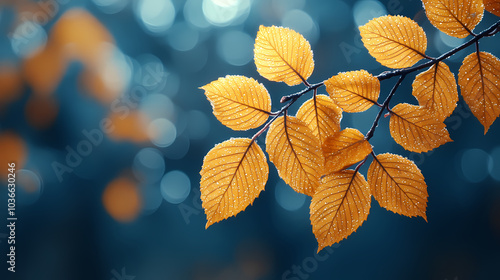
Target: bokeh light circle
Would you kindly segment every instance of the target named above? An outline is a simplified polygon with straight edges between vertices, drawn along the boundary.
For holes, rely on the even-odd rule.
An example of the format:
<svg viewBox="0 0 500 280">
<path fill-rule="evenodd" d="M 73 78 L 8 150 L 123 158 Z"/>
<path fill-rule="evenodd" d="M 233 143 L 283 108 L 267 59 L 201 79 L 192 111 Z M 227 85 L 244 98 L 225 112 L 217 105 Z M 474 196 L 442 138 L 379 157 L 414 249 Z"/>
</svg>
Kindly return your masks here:
<svg viewBox="0 0 500 280">
<path fill-rule="evenodd" d="M 253 39 L 247 34 L 243 32 L 239 31 L 229 31 L 224 33 L 218 38 L 217 45 L 217 52 L 220 57 L 228 63 L 235 66 L 242 66 L 248 64 L 253 58 L 254 39 Z"/>
<path fill-rule="evenodd" d="M 492 162 L 492 166 L 490 170 L 490 174 L 492 178 L 498 181 L 500 181 L 500 146 L 496 146 L 491 153 Z"/>
<path fill-rule="evenodd" d="M 354 5 L 352 11 L 354 20 L 357 26 L 365 25 L 369 21 L 375 18 L 382 16 L 389 14 L 388 13 L 385 7 L 381 2 L 373 0 L 366 0 L 362 1 L 357 1 Z"/>
<path fill-rule="evenodd" d="M 177 133 L 175 125 L 167 119 L 163 118 L 154 119 L 150 124 L 148 128 L 148 135 L 150 139 L 156 146 L 161 147 L 167 147 L 171 145 L 175 140 Z"/>
<path fill-rule="evenodd" d="M 199 34 L 197 30 L 190 27 L 187 23 L 183 22 L 179 22 L 174 25 L 169 31 L 168 38 L 168 42 L 171 47 L 176 50 L 181 51 L 186 51 L 190 50 L 194 48 L 198 42 L 199 38 Z"/>
<path fill-rule="evenodd" d="M 305 12 L 301 10 L 297 9 L 293 9 L 285 13 L 285 14 L 282 20 L 282 25 L 291 29 L 303 35 L 310 43 L 312 45 L 318 40 L 319 34 L 317 25 L 313 19 Z"/>
<path fill-rule="evenodd" d="M 168 202 L 173 204 L 177 204 L 181 203 L 189 196 L 191 188 L 191 183 L 189 178 L 184 172 L 177 170 L 173 170 L 164 175 L 162 179 L 160 184 L 161 188 L 161 193 L 164 199 Z"/>
<path fill-rule="evenodd" d="M 17 202 L 21 205 L 28 205 L 32 204 L 39 199 L 42 192 L 42 181 L 40 176 L 34 172 L 30 170 L 26 169 L 20 169 L 16 171 L 16 194 Z"/>
<path fill-rule="evenodd" d="M 283 182 L 279 182 L 275 188 L 275 198 L 279 205 L 284 209 L 288 211 L 295 211 L 299 209 L 305 204 L 306 195 L 295 192 L 291 187 L 287 185 Z"/>
<path fill-rule="evenodd" d="M 482 181 L 488 177 L 489 173 L 493 166 L 493 161 L 489 154 L 484 151 L 480 149 L 470 149 L 463 152 L 462 156 L 461 161 L 462 172 L 465 178 L 470 182 L 474 183 L 478 183 Z"/>
<path fill-rule="evenodd" d="M 136 10 L 136 14 L 138 18 L 141 22 L 147 31 L 153 34 L 157 35 L 161 35 L 171 27 L 175 19 L 175 8 L 170 0 L 138 0 Z"/>
<path fill-rule="evenodd" d="M 24 21 L 16 27 L 11 37 L 11 43 L 12 49 L 17 56 L 24 58 L 29 57 L 44 47 L 47 41 L 47 33 L 40 25 L 35 22 L 29 21 Z"/>
<path fill-rule="evenodd" d="M 159 181 L 163 175 L 165 171 L 165 162 L 163 156 L 160 151 L 154 148 L 142 148 L 136 155 L 133 162 L 133 172 L 137 179 L 145 182 L 152 183 Z"/>
</svg>

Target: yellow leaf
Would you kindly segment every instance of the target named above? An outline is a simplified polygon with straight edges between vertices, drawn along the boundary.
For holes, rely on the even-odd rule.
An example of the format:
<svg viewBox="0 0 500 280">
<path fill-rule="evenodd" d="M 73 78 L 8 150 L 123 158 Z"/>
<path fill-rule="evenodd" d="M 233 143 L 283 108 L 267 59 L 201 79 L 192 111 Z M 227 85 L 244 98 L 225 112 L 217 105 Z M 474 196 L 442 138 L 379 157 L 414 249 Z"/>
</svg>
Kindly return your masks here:
<svg viewBox="0 0 500 280">
<path fill-rule="evenodd" d="M 319 183 L 319 179 L 323 171 L 323 159 L 319 142 L 305 123 L 294 117 L 288 116 L 276 118 L 270 127 L 266 137 L 266 151 L 268 152 L 270 160 L 276 167 L 281 178 L 297 192 L 312 196 Z"/>
<path fill-rule="evenodd" d="M 205 90 L 205 94 L 212 105 L 214 114 L 221 123 L 235 130 L 246 130 L 258 127 L 266 122 L 269 116 L 271 109 L 271 99 L 269 94 L 264 86 L 253 79 L 242 76 L 228 76 L 224 78 L 220 78 L 200 88 Z"/>
<path fill-rule="evenodd" d="M 439 120 L 443 121 L 452 114 L 457 104 L 458 98 L 457 84 L 453 74 L 445 63 L 439 62 L 424 72 L 417 75 L 412 85 L 413 86 L 413 90 L 412 94 L 417 98 L 420 106 L 424 107 L 434 113 Z"/>
<path fill-rule="evenodd" d="M 461 93 L 465 101 L 470 108 L 472 112 L 484 127 L 485 135 L 491 125 L 500 114 L 500 63 L 499 59 L 490 53 L 482 52 L 477 53 L 476 52 L 467 56 L 464 60 L 462 65 L 459 70 L 458 81 L 461 89 Z"/>
<path fill-rule="evenodd" d="M 378 79 L 363 69 L 359 71 L 354 71 L 342 73 L 332 77 L 324 82 L 326 89 L 333 101 L 345 111 L 348 112 L 361 112 L 368 109 L 377 102 L 380 91 L 380 83 Z"/>
<path fill-rule="evenodd" d="M 313 72 L 314 66 L 313 54 L 309 42 L 300 34 L 287 28 L 273 26 L 271 27 L 260 26 L 256 39 L 254 49 L 254 58 L 259 74 L 271 81 L 284 82 L 290 86 L 296 85 L 306 81 Z"/>
<path fill-rule="evenodd" d="M 423 2 L 426 14 L 430 22 L 441 31 L 451 36 L 459 38 L 466 38 L 474 28 L 482 19 L 484 10 L 484 6 L 481 0 L 423 0 Z"/>
<path fill-rule="evenodd" d="M 407 150 L 414 152 L 426 152 L 440 146 L 441 145 L 452 141 L 449 136 L 448 132 L 444 123 L 438 119 L 426 109 L 418 106 L 403 103 L 395 106 L 391 111 L 390 127 L 391 135 L 397 143 Z"/>
<path fill-rule="evenodd" d="M 497 16 L 500 16 L 500 0 L 483 0 L 484 5 L 486 10 L 491 13 Z"/>
<path fill-rule="evenodd" d="M 327 137 L 333 135 L 340 130 L 340 123 L 342 116 L 342 111 L 327 95 L 316 95 L 316 96 L 303 103 L 299 109 L 296 115 L 297 118 L 302 121 L 311 129 L 314 136 L 318 138 L 321 146 L 325 141 Z"/>
<path fill-rule="evenodd" d="M 348 167 L 351 165 L 364 159 L 372 150 L 370 143 L 366 140 L 361 132 L 355 129 L 347 128 L 328 138 L 323 146 L 323 152 L 325 156 L 325 169 L 327 173 L 336 172 Z"/>
<path fill-rule="evenodd" d="M 100 66 L 103 60 L 110 55 L 102 47 L 107 43 L 113 43 L 114 40 L 111 34 L 101 22 L 85 9 L 76 8 L 65 12 L 54 25 L 51 30 L 50 41 L 58 46 L 63 51 L 59 54 L 69 59 L 77 59 L 87 66 L 94 67 Z"/>
<path fill-rule="evenodd" d="M 424 30 L 414 21 L 406 17 L 400 16 L 383 16 L 369 21 L 366 25 L 359 27 L 363 43 L 370 53 L 378 62 L 387 67 L 394 68 L 404 68 L 412 66 L 420 60 L 425 57 L 425 53 L 427 45 L 427 39 Z"/>
<path fill-rule="evenodd" d="M 23 73 L 27 82 L 32 88 L 35 94 L 42 96 L 49 96 L 54 92 L 61 81 L 66 70 L 66 63 L 61 54 L 60 48 L 49 43 L 41 50 L 23 61 Z"/>
<path fill-rule="evenodd" d="M 428 194 L 427 187 L 422 174 L 418 167 L 411 161 L 398 155 L 387 153 L 385 154 L 377 155 L 374 159 L 368 170 L 367 179 L 373 195 L 380 205 L 388 210 L 410 217 L 417 216 L 422 216 L 427 222 L 426 211 Z"/>
<path fill-rule="evenodd" d="M 361 174 L 352 170 L 345 170 L 324 177 L 320 185 L 312 198 L 310 206 L 310 218 L 314 233 L 319 245 L 318 252 L 325 247 L 332 245 L 346 238 L 352 233 L 366 220 L 369 213 L 371 200 L 370 188 L 364 178 Z"/>
<path fill-rule="evenodd" d="M 252 139 L 242 138 L 233 138 L 217 145 L 205 156 L 202 169 L 200 172 L 201 177 L 200 186 L 202 205 L 205 210 L 207 221 L 206 228 L 215 223 L 237 214 L 242 211 L 255 200 L 264 188 L 268 178 L 269 170 L 266 158 L 261 148 Z"/>
</svg>

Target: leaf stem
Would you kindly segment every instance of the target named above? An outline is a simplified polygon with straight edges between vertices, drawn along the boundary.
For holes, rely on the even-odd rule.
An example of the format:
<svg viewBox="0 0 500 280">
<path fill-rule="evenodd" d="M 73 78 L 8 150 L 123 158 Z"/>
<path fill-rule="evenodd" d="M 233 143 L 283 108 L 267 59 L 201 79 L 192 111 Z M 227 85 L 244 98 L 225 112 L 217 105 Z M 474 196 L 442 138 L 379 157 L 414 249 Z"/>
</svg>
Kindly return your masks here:
<svg viewBox="0 0 500 280">
<path fill-rule="evenodd" d="M 406 73 L 405 73 L 401 75 L 389 94 L 383 103 L 381 108 L 374 121 L 370 129 L 366 135 L 365 138 L 368 142 L 373 136 L 376 128 L 381 117 L 386 109 L 389 111 L 389 103 L 392 98 L 394 95 L 397 89 L 404 79 L 406 75 Z"/>
<path fill-rule="evenodd" d="M 308 87 L 304 89 L 299 92 L 286 96 L 282 97 L 281 101 L 279 102 L 284 103 L 288 101 L 290 101 L 282 107 L 279 111 L 275 112 L 271 112 L 270 115 L 274 117 L 273 118 L 267 122 L 265 126 L 260 129 L 252 138 L 253 141 L 257 138 L 268 129 L 271 124 L 293 104 L 298 99 L 303 95 L 308 92 L 312 90 L 316 93 L 317 88 L 323 85 L 325 83 L 321 82 L 316 84 L 310 85 Z"/>
</svg>

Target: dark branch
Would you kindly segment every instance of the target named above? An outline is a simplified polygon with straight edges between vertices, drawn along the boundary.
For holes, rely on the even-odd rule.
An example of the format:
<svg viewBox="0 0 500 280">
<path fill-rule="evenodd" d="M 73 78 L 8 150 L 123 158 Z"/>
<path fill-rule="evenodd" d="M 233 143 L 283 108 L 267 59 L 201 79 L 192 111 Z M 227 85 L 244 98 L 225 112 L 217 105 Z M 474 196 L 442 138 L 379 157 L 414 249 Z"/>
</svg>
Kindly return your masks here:
<svg viewBox="0 0 500 280">
<path fill-rule="evenodd" d="M 394 95 L 397 89 L 404 79 L 406 75 L 407 74 L 402 74 L 397 82 L 394 86 L 384 102 L 383 103 L 381 108 L 372 125 L 372 126 L 369 131 L 366 135 L 365 138 L 367 141 L 371 139 L 373 137 L 374 133 L 375 130 L 378 125 L 378 123 L 385 109 L 389 110 L 389 103 L 392 98 Z"/>
<path fill-rule="evenodd" d="M 376 76 L 380 81 L 394 77 L 410 73 L 433 65 L 448 58 L 458 52 L 464 49 L 480 40 L 481 38 L 491 36 L 498 32 L 500 27 L 500 20 L 495 23 L 487 29 L 478 34 L 470 40 L 455 48 L 443 54 L 437 58 L 428 61 L 422 64 L 407 68 L 400 69 L 392 71 L 387 71 L 380 74 Z"/>
</svg>

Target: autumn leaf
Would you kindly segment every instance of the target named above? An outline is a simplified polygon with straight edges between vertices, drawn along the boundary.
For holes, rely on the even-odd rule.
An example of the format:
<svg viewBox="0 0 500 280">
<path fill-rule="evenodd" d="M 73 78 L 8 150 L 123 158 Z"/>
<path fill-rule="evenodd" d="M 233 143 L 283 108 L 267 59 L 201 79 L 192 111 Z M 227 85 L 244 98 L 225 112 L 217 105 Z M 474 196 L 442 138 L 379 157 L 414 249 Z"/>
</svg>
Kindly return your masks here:
<svg viewBox="0 0 500 280">
<path fill-rule="evenodd" d="M 61 54 L 59 47 L 49 43 L 41 50 L 23 61 L 23 74 L 26 81 L 31 87 L 34 93 L 41 96 L 47 96 L 52 94 L 56 89 L 63 77 L 67 67 L 66 63 Z"/>
<path fill-rule="evenodd" d="M 370 188 L 362 175 L 356 171 L 350 170 L 345 170 L 340 172 L 331 174 L 322 178 L 321 183 L 318 188 L 311 201 L 310 208 L 310 218 L 314 233 L 319 245 L 318 252 L 325 247 L 332 245 L 346 238 L 352 233 L 366 220 L 369 213 L 371 200 Z"/>
<path fill-rule="evenodd" d="M 235 130 L 246 130 L 258 127 L 266 122 L 269 116 L 271 109 L 271 99 L 269 94 L 264 86 L 253 79 L 242 76 L 228 76 L 224 78 L 220 78 L 200 88 L 205 90 L 205 94 L 212 105 L 214 114 L 221 123 Z"/>
<path fill-rule="evenodd" d="M 103 45 L 115 42 L 112 35 L 101 22 L 90 13 L 84 9 L 77 8 L 65 12 L 54 25 L 51 31 L 50 38 L 50 42 L 60 47 L 61 50 L 65 50 L 60 54 L 69 59 L 76 59 L 80 61 L 88 67 L 95 67 L 100 65 L 103 59 L 110 55 L 110 54 L 103 50 Z"/>
<path fill-rule="evenodd" d="M 394 68 L 404 68 L 412 66 L 420 60 L 425 57 L 425 53 L 427 46 L 427 39 L 424 30 L 414 21 L 406 17 L 400 16 L 381 16 L 370 21 L 365 25 L 359 27 L 362 41 L 369 52 L 378 62 L 387 67 Z"/>
<path fill-rule="evenodd" d="M 270 160 L 276 167 L 281 178 L 297 192 L 312 196 L 319 183 L 319 179 L 323 172 L 323 159 L 319 142 L 311 130 L 306 124 L 297 118 L 285 115 L 276 119 L 270 127 L 266 137 L 266 151 L 268 152 Z"/>
<path fill-rule="evenodd" d="M 500 114 L 500 63 L 499 59 L 490 53 L 482 52 L 476 52 L 467 56 L 464 60 L 462 65 L 459 70 L 458 80 L 461 90 L 462 96 L 474 115 L 484 127 L 484 133 L 486 134 L 490 126 Z"/>
<path fill-rule="evenodd" d="M 254 58 L 259 74 L 271 81 L 284 82 L 290 86 L 296 85 L 306 81 L 312 73 L 314 68 L 313 54 L 309 42 L 300 34 L 290 29 L 286 28 L 273 26 L 271 27 L 260 26 L 256 39 L 254 49 Z"/>
<path fill-rule="evenodd" d="M 334 102 L 346 112 L 361 112 L 367 110 L 373 105 L 377 103 L 380 91 L 380 83 L 378 79 L 363 69 L 359 71 L 354 71 L 342 73 L 332 77 L 324 82 L 327 91 Z"/>
<path fill-rule="evenodd" d="M 328 138 L 323 146 L 323 153 L 325 157 L 325 169 L 327 174 L 336 172 L 348 167 L 353 164 L 362 160 L 372 151 L 372 147 L 361 132 L 352 128 L 347 128 Z"/>
<path fill-rule="evenodd" d="M 320 146 L 322 146 L 328 136 L 331 136 L 340 130 L 340 122 L 342 118 L 342 111 L 327 95 L 315 95 L 314 97 L 304 102 L 297 112 L 296 117 L 307 125 L 311 130 L 314 136 L 318 138 Z"/>
<path fill-rule="evenodd" d="M 265 187 L 268 177 L 269 170 L 266 158 L 261 148 L 252 139 L 242 138 L 233 138 L 217 145 L 207 153 L 204 159 L 202 170 L 200 172 L 201 177 L 200 186 L 202 205 L 205 210 L 207 221 L 206 228 L 215 223 L 235 215 L 244 210 L 247 206 L 251 205 Z"/>
<path fill-rule="evenodd" d="M 440 120 L 443 121 L 450 116 L 456 107 L 458 99 L 457 83 L 453 74 L 445 63 L 439 62 L 431 67 L 427 70 L 417 75 L 412 85 L 413 89 L 412 94 L 416 97 L 419 102 L 419 105 L 428 109 Z"/>
<path fill-rule="evenodd" d="M 427 222 L 426 211 L 428 194 L 427 187 L 421 172 L 413 162 L 401 156 L 388 153 L 377 155 L 370 166 L 367 175 L 367 180 L 374 198 L 378 201 L 380 205 L 388 210 L 410 217 L 417 216 L 422 216 Z"/>
<path fill-rule="evenodd" d="M 500 16 L 500 0 L 483 0 L 484 5 L 486 10 L 491 13 L 497 16 Z"/>
<path fill-rule="evenodd" d="M 475 26 L 480 22 L 483 16 L 484 9 L 483 0 L 423 0 L 423 2 L 426 14 L 430 22 L 441 31 L 451 36 L 459 38 L 464 38 L 470 35 Z"/>
<path fill-rule="evenodd" d="M 421 107 L 404 103 L 402 103 L 395 106 L 391 111 L 391 118 L 389 123 L 391 135 L 397 143 L 407 150 L 414 152 L 426 152 L 440 146 L 441 145 L 452 141 L 444 123 L 438 119 L 426 109 Z"/>
</svg>

